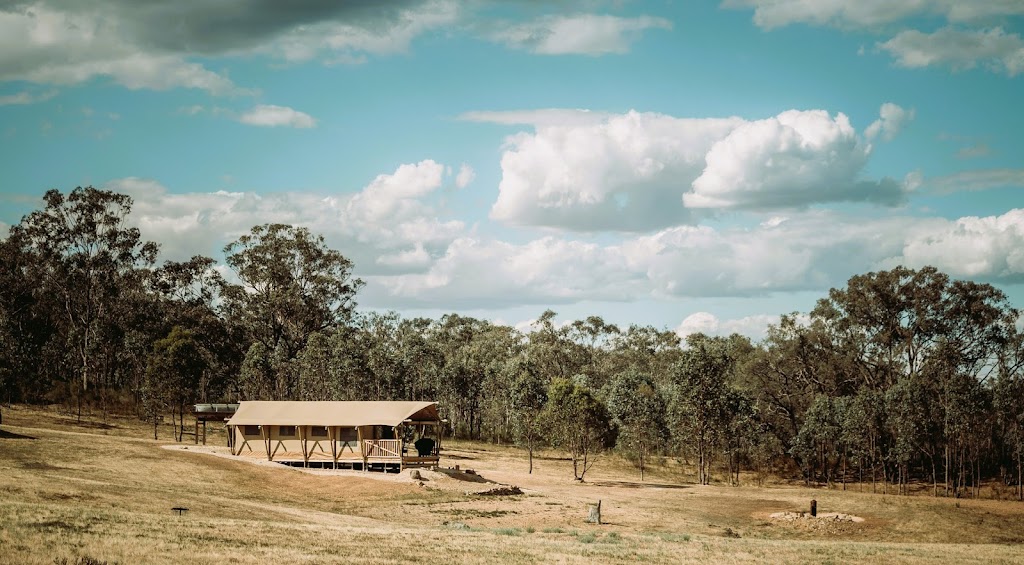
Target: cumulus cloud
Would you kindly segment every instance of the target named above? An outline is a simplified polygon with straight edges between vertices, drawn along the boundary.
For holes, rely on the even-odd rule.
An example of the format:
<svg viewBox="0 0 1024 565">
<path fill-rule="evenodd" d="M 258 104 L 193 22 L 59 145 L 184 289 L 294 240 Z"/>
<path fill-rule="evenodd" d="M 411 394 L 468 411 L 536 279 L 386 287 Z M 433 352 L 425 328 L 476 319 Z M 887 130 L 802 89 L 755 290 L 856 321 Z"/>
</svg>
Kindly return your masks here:
<svg viewBox="0 0 1024 565">
<path fill-rule="evenodd" d="M 596 244 L 546 237 L 520 245 L 474 237 L 461 237 L 452 242 L 443 255 L 424 273 L 405 274 L 379 278 L 375 280 L 392 300 L 458 307 L 497 307 L 522 304 L 541 304 L 564 303 L 587 299 L 627 301 L 644 292 L 643 278 L 628 268 L 626 258 Z"/>
<path fill-rule="evenodd" d="M 226 244 L 256 225 L 271 222 L 301 225 L 325 236 L 329 244 L 353 259 L 361 274 L 400 273 L 423 268 L 432 255 L 441 255 L 451 242 L 466 232 L 461 221 L 441 219 L 429 200 L 442 185 L 444 166 L 426 159 L 420 163 L 401 165 L 394 173 L 380 175 L 358 192 L 327 195 L 301 192 L 289 192 L 263 195 L 244 191 L 223 191 L 172 193 L 155 180 L 130 177 L 109 182 L 106 188 L 131 195 L 135 202 L 131 217 L 145 237 L 162 243 L 162 257 L 177 260 L 185 259 L 196 253 L 215 254 Z"/>
<path fill-rule="evenodd" d="M 628 52 L 632 44 L 648 29 L 672 29 L 672 23 L 664 18 L 641 16 L 632 18 L 598 14 L 576 14 L 572 15 L 554 15 L 544 16 L 528 22 L 505 25 L 490 35 L 492 39 L 513 48 L 527 50 L 533 53 L 547 55 L 564 55 L 568 54 L 591 55 L 619 54 Z"/>
<path fill-rule="evenodd" d="M 692 334 L 700 333 L 711 336 L 728 336 L 735 333 L 746 336 L 755 341 L 759 341 L 765 337 L 769 325 L 778 324 L 781 316 L 761 314 L 748 316 L 736 319 L 721 319 L 709 312 L 696 312 L 684 318 L 674 332 L 683 339 Z"/>
<path fill-rule="evenodd" d="M 269 127 L 277 127 L 281 126 L 297 128 L 312 128 L 316 126 L 316 120 L 307 114 L 288 107 L 273 105 L 258 105 L 239 116 L 238 121 L 250 125 Z"/>
<path fill-rule="evenodd" d="M 915 227 L 907 237 L 901 255 L 887 262 L 914 265 L 931 265 L 950 273 L 968 278 L 995 279 L 1024 283 L 1024 209 L 1014 209 L 1000 216 L 978 217 L 966 217 L 951 221 L 937 221 L 929 225 Z"/>
<path fill-rule="evenodd" d="M 1013 283 L 1024 276 L 1024 210 L 1014 210 L 1001 216 L 957 219 L 895 217 L 876 219 L 846 217 L 832 212 L 812 211 L 749 229 L 681 226 L 607 245 L 549 236 L 518 244 L 467 235 L 458 238 L 422 272 L 375 277 L 368 291 L 378 303 L 416 307 L 464 308 L 521 305 L 547 305 L 587 300 L 629 301 L 647 298 L 747 297 L 794 291 L 823 291 L 842 284 L 857 273 L 903 265 L 915 268 L 933 264 L 954 276 Z M 718 323 L 718 331 L 737 331 L 742 325 Z M 689 320 L 692 327 L 701 319 Z"/>
<path fill-rule="evenodd" d="M 893 139 L 905 126 L 909 122 L 915 117 L 915 111 L 912 107 L 909 111 L 893 103 L 887 102 L 882 105 L 880 109 L 880 118 L 866 128 L 864 134 L 867 139 L 873 139 L 880 134 L 884 140 L 888 141 Z"/>
<path fill-rule="evenodd" d="M 805 205 L 814 202 L 843 201 L 870 201 L 890 205 L 900 203 L 904 198 L 902 187 L 892 180 L 859 181 L 857 177 L 871 153 L 871 146 L 862 142 L 844 114 L 840 113 L 833 117 L 824 111 L 800 111 L 790 110 L 772 118 L 744 123 L 713 145 L 705 157 L 706 166 L 700 176 L 692 182 L 692 191 L 682 195 L 683 201 L 690 208 L 720 208 L 731 207 L 758 208 Z"/>
<path fill-rule="evenodd" d="M 915 30 L 902 31 L 887 42 L 879 43 L 878 47 L 892 54 L 900 67 L 917 68 L 932 66 L 945 66 L 957 70 L 972 69 L 980 64 L 995 72 L 1001 72 L 1013 77 L 1024 70 L 1024 41 L 1019 34 L 1006 32 L 998 27 L 986 30 L 969 31 L 946 27 L 931 33 L 925 33 Z"/>
<path fill-rule="evenodd" d="M 475 112 L 461 116 L 465 119 L 511 124 L 535 118 L 534 132 L 520 132 L 507 138 L 501 161 L 502 177 L 491 218 L 512 224 L 554 227 L 584 231 L 602 230 L 643 231 L 692 222 L 703 214 L 694 210 L 704 208 L 737 208 L 760 209 L 804 206 L 819 202 L 866 201 L 889 205 L 903 202 L 905 188 L 894 180 L 863 180 L 859 176 L 872 150 L 841 113 L 833 117 L 823 110 L 788 111 L 771 118 L 751 121 L 735 117 L 718 119 L 687 119 L 652 113 L 610 114 L 548 109 L 539 111 Z"/>
</svg>

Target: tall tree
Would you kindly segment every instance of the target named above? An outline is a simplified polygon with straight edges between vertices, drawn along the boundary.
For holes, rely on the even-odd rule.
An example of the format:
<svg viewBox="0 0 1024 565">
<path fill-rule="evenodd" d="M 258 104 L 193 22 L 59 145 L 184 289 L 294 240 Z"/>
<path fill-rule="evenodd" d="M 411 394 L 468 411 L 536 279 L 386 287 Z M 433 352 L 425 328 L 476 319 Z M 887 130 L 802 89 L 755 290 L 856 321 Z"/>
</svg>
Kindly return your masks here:
<svg viewBox="0 0 1024 565">
<path fill-rule="evenodd" d="M 11 237 L 37 258 L 31 277 L 40 283 L 36 294 L 50 296 L 60 314 L 60 329 L 69 350 L 76 355 L 82 393 L 87 390 L 91 381 L 97 380 L 115 367 L 109 364 L 105 367 L 99 367 L 99 357 L 118 347 L 116 327 L 126 317 L 125 296 L 141 288 L 143 271 L 154 263 L 157 252 L 157 244 L 142 241 L 138 229 L 128 226 L 127 219 L 133 202 L 129 196 L 89 187 L 78 187 L 66 196 L 58 190 L 48 190 L 44 196 L 45 207 L 26 216 L 11 231 Z"/>
<path fill-rule="evenodd" d="M 543 412 L 543 418 L 553 444 L 568 450 L 573 466 L 574 477 L 580 481 L 584 480 L 586 472 L 593 466 L 599 455 L 612 441 L 611 435 L 610 418 L 605 405 L 585 386 L 575 380 L 558 378 L 552 381 L 548 391 L 548 399 Z"/>
<path fill-rule="evenodd" d="M 700 484 L 709 484 L 711 466 L 716 446 L 720 444 L 729 421 L 729 388 L 728 379 L 733 368 L 733 360 L 728 353 L 728 341 L 722 338 L 710 338 L 701 334 L 693 334 L 687 340 L 689 346 L 673 375 L 674 384 L 672 412 L 677 436 L 682 442 L 697 458 L 697 479 Z"/>
<path fill-rule="evenodd" d="M 663 397 L 649 376 L 633 371 L 618 374 L 609 384 L 606 397 L 609 410 L 619 430 L 616 445 L 628 455 L 635 458 L 639 466 L 641 480 L 644 480 L 645 467 L 650 454 L 664 446 L 669 435 L 666 422 L 666 404 Z"/>
<path fill-rule="evenodd" d="M 154 397 L 166 399 L 166 404 L 172 408 L 172 423 L 176 409 L 177 415 L 176 439 L 180 442 L 184 427 L 184 407 L 195 398 L 199 382 L 207 366 L 207 359 L 191 331 L 176 326 L 168 336 L 155 342 L 149 365 L 146 372 L 147 388 L 153 391 Z"/>
<path fill-rule="evenodd" d="M 308 229 L 280 224 L 266 224 L 253 227 L 250 233 L 227 245 L 224 249 L 227 264 L 234 272 L 241 284 L 226 284 L 224 290 L 225 305 L 230 315 L 241 322 L 252 341 L 258 341 L 271 351 L 283 346 L 288 359 L 293 358 L 304 345 L 309 335 L 349 321 L 355 305 L 354 296 L 363 283 L 352 275 L 352 263 L 339 252 L 328 248 L 322 236 L 313 236 Z"/>
<path fill-rule="evenodd" d="M 547 388 L 544 380 L 526 356 L 518 356 L 510 362 L 507 369 L 511 375 L 511 385 L 508 392 L 512 409 L 513 429 L 517 441 L 528 449 L 528 473 L 532 474 L 534 450 L 543 439 L 541 421 L 541 412 L 547 400 Z"/>
</svg>

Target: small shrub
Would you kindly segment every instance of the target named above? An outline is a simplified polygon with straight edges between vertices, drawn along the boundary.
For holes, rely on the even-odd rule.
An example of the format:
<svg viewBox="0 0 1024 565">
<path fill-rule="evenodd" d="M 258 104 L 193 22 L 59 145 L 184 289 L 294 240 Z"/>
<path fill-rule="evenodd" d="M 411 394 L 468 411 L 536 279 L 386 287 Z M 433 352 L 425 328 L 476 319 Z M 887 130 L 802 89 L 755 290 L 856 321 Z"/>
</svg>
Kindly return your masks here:
<svg viewBox="0 0 1024 565">
<path fill-rule="evenodd" d="M 593 533 L 585 533 L 587 534 L 580 535 L 576 538 L 582 543 L 587 544 L 593 543 L 598 537 Z"/>
<path fill-rule="evenodd" d="M 526 532 L 531 534 L 535 532 L 536 531 L 534 527 L 532 526 L 527 526 L 526 528 Z"/>
<path fill-rule="evenodd" d="M 557 534 L 564 533 L 566 532 L 562 529 L 557 527 L 550 527 L 542 529 L 543 534 L 544 533 L 552 533 Z"/>
<path fill-rule="evenodd" d="M 517 536 L 521 535 L 522 531 L 517 528 L 498 528 L 493 531 L 498 535 Z"/>
</svg>

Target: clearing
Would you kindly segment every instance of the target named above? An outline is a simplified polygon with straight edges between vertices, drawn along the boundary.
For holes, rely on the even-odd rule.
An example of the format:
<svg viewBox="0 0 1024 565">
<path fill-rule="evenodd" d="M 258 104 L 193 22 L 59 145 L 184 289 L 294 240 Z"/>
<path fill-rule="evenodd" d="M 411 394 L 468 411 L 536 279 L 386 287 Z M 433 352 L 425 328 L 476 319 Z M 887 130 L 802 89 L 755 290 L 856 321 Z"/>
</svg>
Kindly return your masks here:
<svg viewBox="0 0 1024 565">
<path fill-rule="evenodd" d="M 421 471 L 421 480 L 402 474 L 296 469 L 273 463 L 241 460 L 227 456 L 222 432 L 210 431 L 208 447 L 174 443 L 166 428 L 161 441 L 150 440 L 153 429 L 129 417 L 81 422 L 52 410 L 19 406 L 4 410 L 0 453 L 0 563 L 47 564 L 86 557 L 112 563 L 329 563 L 355 560 L 371 563 L 591 563 L 766 562 L 917 563 L 921 562 L 1024 563 L 1024 504 L 1012 501 L 897 496 L 836 489 L 810 489 L 783 483 L 760 486 L 693 485 L 675 464 L 652 469 L 645 481 L 621 458 L 604 455 L 582 484 L 573 481 L 570 464 L 554 451 L 541 453 L 530 476 L 523 450 L 477 443 L 446 441 L 441 463 L 475 473 Z M 601 500 L 603 524 L 586 524 L 587 506 Z M 510 485 L 521 487 L 522 495 L 487 495 L 478 493 Z M 799 517 L 814 498 L 822 519 Z M 172 507 L 190 509 L 179 517 Z"/>
</svg>

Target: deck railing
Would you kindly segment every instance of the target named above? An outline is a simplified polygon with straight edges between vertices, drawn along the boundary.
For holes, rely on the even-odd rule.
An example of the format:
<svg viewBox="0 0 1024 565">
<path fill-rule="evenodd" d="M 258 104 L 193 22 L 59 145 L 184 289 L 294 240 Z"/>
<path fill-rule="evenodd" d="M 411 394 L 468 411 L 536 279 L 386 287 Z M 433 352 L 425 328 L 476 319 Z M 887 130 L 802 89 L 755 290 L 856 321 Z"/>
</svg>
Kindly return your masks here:
<svg viewBox="0 0 1024 565">
<path fill-rule="evenodd" d="M 363 440 L 363 456 L 369 458 L 394 458 L 398 459 L 402 457 L 402 440 L 394 439 L 382 439 L 380 440 Z"/>
</svg>

